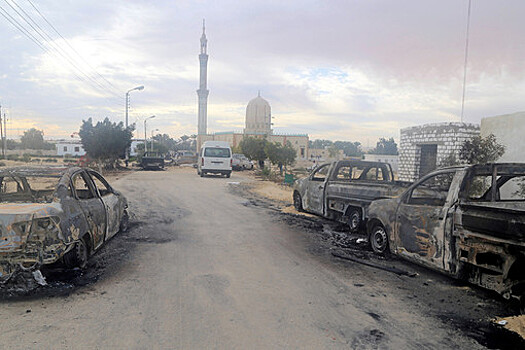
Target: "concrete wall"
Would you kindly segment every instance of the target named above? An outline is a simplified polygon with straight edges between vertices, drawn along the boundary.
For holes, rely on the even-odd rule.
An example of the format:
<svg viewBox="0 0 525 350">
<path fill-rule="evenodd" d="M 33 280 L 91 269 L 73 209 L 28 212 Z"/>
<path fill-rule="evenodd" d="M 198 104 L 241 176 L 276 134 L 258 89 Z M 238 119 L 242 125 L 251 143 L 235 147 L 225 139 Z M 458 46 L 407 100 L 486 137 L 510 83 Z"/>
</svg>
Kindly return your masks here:
<svg viewBox="0 0 525 350">
<path fill-rule="evenodd" d="M 525 111 L 512 114 L 505 115 L 483 118 L 481 121 L 481 136 L 486 137 L 491 134 L 495 135 L 497 142 L 505 146 L 506 147 L 505 152 L 501 158 L 497 161 L 506 162 L 525 162 Z"/>
<path fill-rule="evenodd" d="M 365 154 L 364 156 L 364 160 L 369 161 L 388 163 L 392 166 L 392 170 L 397 173 L 399 172 L 399 156 L 397 155 L 389 155 L 369 154 Z"/>
<path fill-rule="evenodd" d="M 421 151 L 422 145 L 437 145 L 436 166 L 438 168 L 449 155 L 453 154 L 457 157 L 463 143 L 465 141 L 479 135 L 480 131 L 480 127 L 476 124 L 458 123 L 444 123 L 428 124 L 401 129 L 399 155 L 399 179 L 405 181 L 415 181 L 425 174 L 420 173 Z"/>
</svg>

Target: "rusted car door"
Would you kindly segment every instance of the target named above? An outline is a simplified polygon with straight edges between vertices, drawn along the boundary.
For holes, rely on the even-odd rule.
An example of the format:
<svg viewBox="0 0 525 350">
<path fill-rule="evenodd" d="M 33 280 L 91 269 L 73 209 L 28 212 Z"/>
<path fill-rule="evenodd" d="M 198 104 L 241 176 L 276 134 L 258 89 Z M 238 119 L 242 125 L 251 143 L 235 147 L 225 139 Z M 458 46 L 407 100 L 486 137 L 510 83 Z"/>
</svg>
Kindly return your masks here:
<svg viewBox="0 0 525 350">
<path fill-rule="evenodd" d="M 398 206 L 396 215 L 395 238 L 393 243 L 399 255 L 403 255 L 410 259 L 442 269 L 444 268 L 445 244 L 446 230 L 450 229 L 453 213 L 452 214 L 453 196 L 450 190 L 456 171 L 452 170 L 432 175 L 423 179 L 412 187 Z"/>
<path fill-rule="evenodd" d="M 84 171 L 80 171 L 72 175 L 71 181 L 72 183 L 72 188 L 83 212 L 86 218 L 89 230 L 92 236 L 93 242 L 93 248 L 96 249 L 104 242 L 107 226 L 107 217 L 105 207 L 94 186 L 88 174 Z"/>
<path fill-rule="evenodd" d="M 324 193 L 328 177 L 330 166 L 332 164 L 325 164 L 316 169 L 310 176 L 308 180 L 306 192 L 307 207 L 310 212 L 318 214 L 323 215 L 324 207 Z"/>
<path fill-rule="evenodd" d="M 114 194 L 111 188 L 105 179 L 101 175 L 97 173 L 92 171 L 88 171 L 88 175 L 89 174 L 105 207 L 107 219 L 107 227 L 106 240 L 110 238 L 115 235 L 118 231 L 122 213 L 121 206 L 121 202 L 118 196 Z"/>
</svg>

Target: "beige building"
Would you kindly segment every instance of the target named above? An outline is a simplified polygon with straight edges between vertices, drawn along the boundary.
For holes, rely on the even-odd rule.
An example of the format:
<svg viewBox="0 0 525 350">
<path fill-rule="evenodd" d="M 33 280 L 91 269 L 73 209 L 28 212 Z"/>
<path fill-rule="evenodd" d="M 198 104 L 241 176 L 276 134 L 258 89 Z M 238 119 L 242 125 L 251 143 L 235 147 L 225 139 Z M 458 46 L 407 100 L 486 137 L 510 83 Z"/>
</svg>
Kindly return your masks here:
<svg viewBox="0 0 525 350">
<path fill-rule="evenodd" d="M 246 109 L 246 125 L 244 131 L 245 134 L 262 135 L 268 135 L 272 134 L 271 109 L 270 104 L 266 100 L 261 97 L 259 92 L 258 96 L 250 101 L 249 102 Z"/>
<path fill-rule="evenodd" d="M 338 149 L 331 150 L 327 148 L 320 149 L 310 148 L 308 154 L 308 160 L 318 163 L 329 161 L 341 160 L 345 158 L 344 150 L 336 150 Z"/>
<path fill-rule="evenodd" d="M 197 150 L 200 150 L 200 148 L 205 141 L 225 141 L 229 143 L 232 148 L 239 146 L 240 142 L 246 137 L 252 137 L 261 138 L 266 137 L 269 142 L 279 143 L 283 145 L 289 142 L 296 151 L 298 161 L 303 160 L 307 160 L 309 156 L 309 151 L 308 146 L 309 142 L 309 138 L 307 134 L 275 134 L 272 129 L 271 116 L 271 108 L 269 103 L 261 97 L 259 92 L 259 95 L 248 103 L 246 110 L 245 128 L 243 133 L 229 132 L 218 132 L 213 134 L 197 135 Z"/>
</svg>

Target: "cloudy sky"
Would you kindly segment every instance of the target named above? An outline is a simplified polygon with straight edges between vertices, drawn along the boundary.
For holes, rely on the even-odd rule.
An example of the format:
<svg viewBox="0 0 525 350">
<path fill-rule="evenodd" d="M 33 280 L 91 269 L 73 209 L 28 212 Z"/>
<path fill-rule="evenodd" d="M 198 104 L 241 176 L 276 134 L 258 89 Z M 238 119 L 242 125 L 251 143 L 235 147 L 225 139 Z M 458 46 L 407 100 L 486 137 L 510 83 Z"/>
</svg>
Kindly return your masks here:
<svg viewBox="0 0 525 350">
<path fill-rule="evenodd" d="M 276 132 L 307 133 L 312 138 L 357 141 L 373 146 L 379 137 L 399 137 L 399 129 L 418 124 L 460 120 L 468 0 L 367 0 L 207 1 L 41 0 L 1 0 L 0 5 L 0 103 L 8 118 L 9 136 L 17 136 L 30 126 L 42 129 L 48 138 L 67 137 L 78 129 L 83 119 L 100 120 L 107 116 L 114 121 L 125 120 L 125 91 L 144 84 L 145 90 L 131 92 L 130 122 L 137 122 L 137 131 L 142 135 L 144 117 L 156 115 L 148 124 L 148 130 L 157 129 L 174 137 L 196 133 L 199 41 L 205 17 L 209 59 L 208 72 L 209 80 L 208 131 L 242 131 L 246 104 L 260 92 L 271 103 Z M 469 53 L 464 121 L 478 124 L 482 117 L 525 111 L 525 48 L 523 18 L 525 3 L 521 0 L 472 0 Z M 31 41 L 22 31 L 33 34 Z"/>
</svg>

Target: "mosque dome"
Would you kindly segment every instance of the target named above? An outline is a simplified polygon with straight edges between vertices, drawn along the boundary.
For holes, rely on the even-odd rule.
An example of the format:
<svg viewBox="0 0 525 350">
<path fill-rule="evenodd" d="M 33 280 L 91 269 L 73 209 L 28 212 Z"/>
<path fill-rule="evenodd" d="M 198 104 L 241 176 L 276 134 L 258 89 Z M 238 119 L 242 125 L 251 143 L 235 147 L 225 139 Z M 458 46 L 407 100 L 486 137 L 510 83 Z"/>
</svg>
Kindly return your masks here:
<svg viewBox="0 0 525 350">
<path fill-rule="evenodd" d="M 269 102 L 262 98 L 259 93 L 259 95 L 250 101 L 249 102 L 246 109 L 246 124 L 245 133 L 250 134 L 271 134 L 271 108 Z"/>
</svg>

